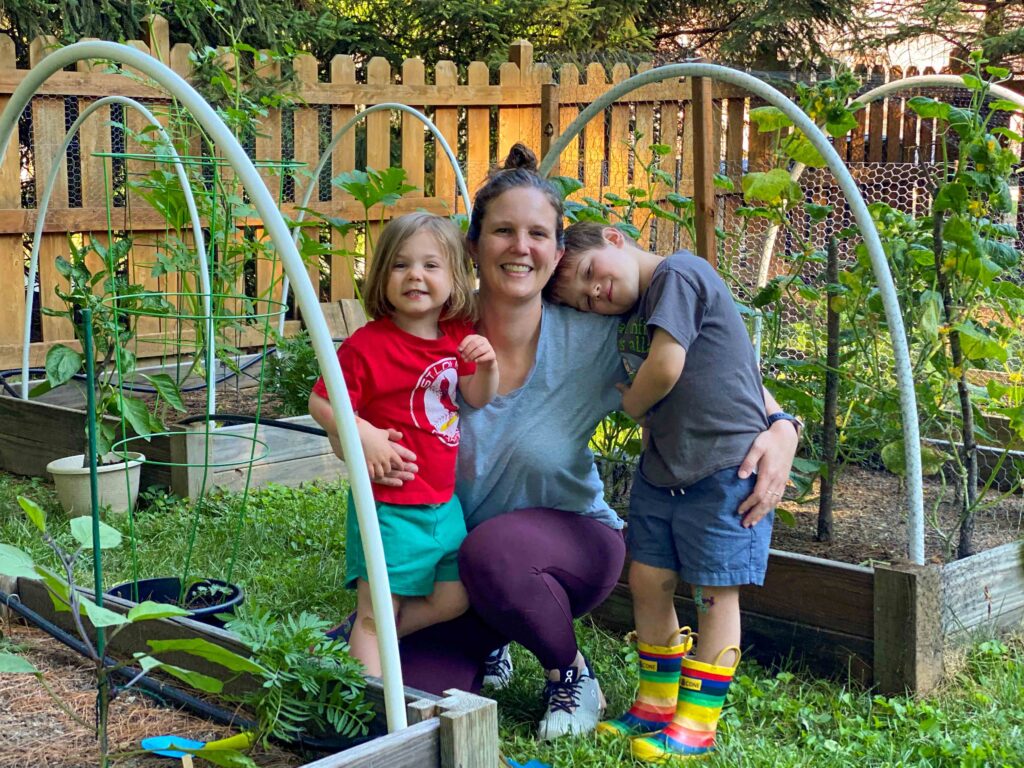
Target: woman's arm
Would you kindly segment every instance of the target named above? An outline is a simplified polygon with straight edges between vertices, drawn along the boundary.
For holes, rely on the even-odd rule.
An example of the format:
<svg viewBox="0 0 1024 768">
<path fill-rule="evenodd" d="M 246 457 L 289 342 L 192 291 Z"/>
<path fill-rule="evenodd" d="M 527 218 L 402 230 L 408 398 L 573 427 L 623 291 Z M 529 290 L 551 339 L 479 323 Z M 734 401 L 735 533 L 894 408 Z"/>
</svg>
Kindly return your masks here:
<svg viewBox="0 0 1024 768">
<path fill-rule="evenodd" d="M 756 438 L 739 469 L 739 477 L 746 478 L 753 472 L 757 472 L 756 484 L 750 496 L 740 505 L 738 512 L 743 518 L 743 527 L 751 527 L 757 523 L 781 501 L 799 442 L 798 427 L 793 421 L 778 420 Z M 779 412 L 781 408 L 771 393 L 763 389 L 767 416 Z"/>
<path fill-rule="evenodd" d="M 413 478 L 418 469 L 415 463 L 416 455 L 408 448 L 399 444 L 402 434 L 395 429 L 380 429 L 356 415 L 356 423 L 371 479 L 378 484 L 397 487 Z M 310 414 L 319 425 L 326 431 L 333 451 L 338 458 L 344 460 L 344 457 L 330 402 L 314 392 L 310 396 L 308 404 Z"/>
</svg>

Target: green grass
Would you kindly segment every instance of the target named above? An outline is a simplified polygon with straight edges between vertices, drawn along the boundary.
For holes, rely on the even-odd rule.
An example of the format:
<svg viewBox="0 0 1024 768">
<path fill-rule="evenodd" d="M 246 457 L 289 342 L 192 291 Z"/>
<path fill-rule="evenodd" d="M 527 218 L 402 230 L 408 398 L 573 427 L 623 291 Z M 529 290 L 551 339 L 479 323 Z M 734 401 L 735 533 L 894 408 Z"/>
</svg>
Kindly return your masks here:
<svg viewBox="0 0 1024 768">
<path fill-rule="evenodd" d="M 938 694 L 922 699 L 878 696 L 853 683 L 817 679 L 795 667 L 773 671 L 744 660 L 722 721 L 719 752 L 701 764 L 710 767 L 805 766 L 812 768 L 895 766 L 930 768 L 1024 766 L 1024 633 L 1001 638 L 978 638 L 956 661 L 955 670 Z M 233 580 L 245 585 L 248 602 L 282 613 L 310 610 L 332 619 L 346 615 L 355 601 L 342 587 L 344 563 L 343 485 L 323 485 L 296 490 L 274 487 L 251 493 L 246 506 Z M 521 648 L 513 648 L 516 672 L 509 688 L 498 693 L 502 753 L 524 764 L 533 757 L 556 768 L 607 768 L 633 765 L 625 741 L 597 741 L 592 737 L 567 738 L 551 743 L 536 742 L 533 733 L 542 710 L 543 675 L 535 659 Z M 180 574 L 194 509 L 185 503 L 159 499 L 136 516 L 140 576 Z M 48 509 L 50 527 L 65 544 L 71 541 L 63 515 L 57 511 L 50 485 L 0 474 L 0 541 L 21 546 L 41 559 L 47 553 L 14 501 L 17 494 L 29 495 Z M 620 639 L 583 620 L 577 625 L 582 647 L 591 657 L 614 715 L 630 705 L 636 681 L 630 650 Z M 238 495 L 214 496 L 200 513 L 192 571 L 196 575 L 225 577 L 240 506 Z M 104 556 L 107 586 L 130 577 L 133 567 L 128 547 Z M 83 584 L 92 584 L 91 565 L 83 563 L 78 574 Z"/>
</svg>

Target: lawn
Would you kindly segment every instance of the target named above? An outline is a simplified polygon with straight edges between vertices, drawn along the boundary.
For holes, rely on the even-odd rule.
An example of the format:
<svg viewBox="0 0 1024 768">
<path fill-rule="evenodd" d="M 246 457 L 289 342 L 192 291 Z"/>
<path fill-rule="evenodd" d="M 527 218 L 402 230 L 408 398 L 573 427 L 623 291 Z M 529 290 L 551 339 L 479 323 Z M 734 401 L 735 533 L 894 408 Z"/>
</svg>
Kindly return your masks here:
<svg viewBox="0 0 1024 768">
<path fill-rule="evenodd" d="M 721 724 L 721 749 L 704 766 L 811 766 L 818 768 L 857 766 L 1024 766 L 1024 632 L 998 637 L 978 637 L 948 658 L 950 673 L 941 691 L 927 698 L 882 697 L 850 681 L 815 679 L 793 664 L 780 671 L 743 661 Z M 238 549 L 232 579 L 245 585 L 248 603 L 284 613 L 307 609 L 331 618 L 345 616 L 355 601 L 342 587 L 344 552 L 344 495 L 339 484 L 294 489 L 271 487 L 250 493 L 243 507 L 240 494 L 209 498 L 197 520 L 190 574 L 224 578 L 232 552 Z M 511 686 L 498 694 L 502 752 L 523 764 L 534 758 L 555 768 L 633 766 L 625 742 L 597 742 L 591 737 L 569 738 L 548 744 L 535 741 L 532 730 L 541 713 L 542 674 L 534 658 L 520 648 L 513 648 L 516 672 Z M 187 503 L 153 494 L 134 520 L 138 546 L 134 558 L 128 546 L 104 558 L 105 581 L 108 586 L 130 577 L 135 566 L 140 576 L 179 575 L 194 522 Z M 21 546 L 41 558 L 45 551 L 14 501 L 17 494 L 29 495 L 50 510 L 50 526 L 71 541 L 48 483 L 0 474 L 0 541 Z M 629 650 L 621 639 L 584 620 L 577 624 L 582 645 L 592 659 L 613 711 L 627 707 L 636 681 Z M 85 585 L 92 582 L 91 565 L 85 562 L 79 577 Z M 242 533 L 237 539 L 232 533 L 240 524 Z M 128 525 L 109 520 L 126 532 Z"/>
</svg>

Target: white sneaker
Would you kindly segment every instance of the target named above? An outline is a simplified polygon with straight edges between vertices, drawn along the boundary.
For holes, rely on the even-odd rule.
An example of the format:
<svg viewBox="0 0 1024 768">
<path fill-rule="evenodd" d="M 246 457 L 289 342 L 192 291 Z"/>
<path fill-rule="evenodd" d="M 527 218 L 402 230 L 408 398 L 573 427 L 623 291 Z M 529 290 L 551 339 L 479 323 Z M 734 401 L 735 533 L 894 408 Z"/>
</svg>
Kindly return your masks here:
<svg viewBox="0 0 1024 768">
<path fill-rule="evenodd" d="M 543 692 L 547 703 L 547 710 L 538 727 L 538 736 L 542 739 L 551 739 L 570 734 L 585 734 L 593 731 L 602 718 L 604 711 L 604 699 L 598 682 L 591 670 L 591 663 L 587 660 L 582 673 L 574 667 L 559 670 L 559 681 L 548 681 Z"/>
<path fill-rule="evenodd" d="M 508 643 L 492 652 L 488 657 L 485 663 L 483 685 L 496 690 L 504 689 L 510 683 L 513 672 L 513 666 Z"/>
</svg>

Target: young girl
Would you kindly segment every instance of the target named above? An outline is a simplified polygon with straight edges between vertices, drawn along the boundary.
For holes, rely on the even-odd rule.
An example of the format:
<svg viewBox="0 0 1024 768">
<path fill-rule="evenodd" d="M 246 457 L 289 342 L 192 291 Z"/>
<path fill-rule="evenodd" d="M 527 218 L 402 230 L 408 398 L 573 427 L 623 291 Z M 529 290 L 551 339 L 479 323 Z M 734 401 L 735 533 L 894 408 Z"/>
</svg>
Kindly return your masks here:
<svg viewBox="0 0 1024 768">
<path fill-rule="evenodd" d="M 398 487 L 376 484 L 374 490 L 399 636 L 457 617 L 468 608 L 468 600 L 457 573 L 457 550 L 467 534 L 462 509 L 454 490 L 456 452 L 459 442 L 457 389 L 468 404 L 479 409 L 494 397 L 498 383 L 496 356 L 487 339 L 473 332 L 474 298 L 468 262 L 456 224 L 429 213 L 413 213 L 393 220 L 383 230 L 363 288 L 366 311 L 374 319 L 343 343 L 337 352 L 356 419 L 371 479 L 380 480 L 392 469 L 402 469 L 406 461 L 415 461 L 419 469 L 414 478 Z M 369 674 L 381 674 L 366 568 L 356 516 L 350 492 L 347 531 L 346 586 L 357 588 L 357 613 L 350 639 L 352 654 L 363 662 Z M 309 401 L 310 414 L 323 426 L 334 422 L 322 377 L 316 384 Z"/>
</svg>

